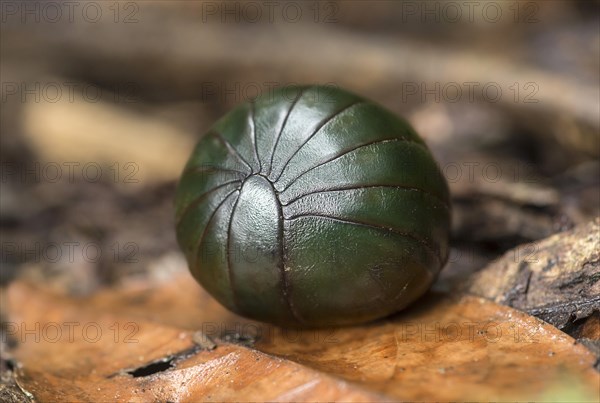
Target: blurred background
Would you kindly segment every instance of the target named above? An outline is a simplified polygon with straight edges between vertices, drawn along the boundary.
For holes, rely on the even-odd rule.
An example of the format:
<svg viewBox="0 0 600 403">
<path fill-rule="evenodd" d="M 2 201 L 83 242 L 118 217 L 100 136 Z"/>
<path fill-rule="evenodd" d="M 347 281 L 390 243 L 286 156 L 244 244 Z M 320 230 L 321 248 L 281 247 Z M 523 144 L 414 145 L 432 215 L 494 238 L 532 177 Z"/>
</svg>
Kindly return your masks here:
<svg viewBox="0 0 600 403">
<path fill-rule="evenodd" d="M 0 70 L 1 80 L 0 147 L 1 169 L 0 215 L 2 252 L 1 284 L 5 285 L 18 275 L 79 295 L 136 278 L 162 279 L 186 267 L 175 241 L 173 217 L 173 189 L 193 146 L 219 116 L 235 105 L 282 86 L 304 83 L 337 85 L 369 97 L 408 119 L 430 146 L 450 183 L 453 205 L 453 232 L 451 261 L 435 287 L 447 289 L 510 248 L 585 223 L 600 213 L 599 153 L 600 103 L 600 41 L 598 1 L 274 1 L 265 2 L 173 1 L 1 1 Z"/>
</svg>

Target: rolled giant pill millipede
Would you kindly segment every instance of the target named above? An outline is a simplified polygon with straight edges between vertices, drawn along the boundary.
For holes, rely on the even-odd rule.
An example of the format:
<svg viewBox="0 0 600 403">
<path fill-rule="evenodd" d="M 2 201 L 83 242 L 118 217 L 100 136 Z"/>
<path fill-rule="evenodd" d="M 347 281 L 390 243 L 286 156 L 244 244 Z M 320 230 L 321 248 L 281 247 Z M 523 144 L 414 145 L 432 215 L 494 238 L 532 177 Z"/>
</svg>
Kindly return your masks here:
<svg viewBox="0 0 600 403">
<path fill-rule="evenodd" d="M 279 325 L 304 326 L 325 326 L 351 324 L 377 319 L 403 309 L 427 290 L 447 260 L 450 223 L 449 191 L 446 181 L 426 145 L 408 123 L 374 102 L 332 86 L 288 86 L 238 106 L 222 118 L 200 139 L 187 164 L 176 191 L 176 221 L 177 237 L 194 277 L 221 304 L 242 316 Z"/>
</svg>

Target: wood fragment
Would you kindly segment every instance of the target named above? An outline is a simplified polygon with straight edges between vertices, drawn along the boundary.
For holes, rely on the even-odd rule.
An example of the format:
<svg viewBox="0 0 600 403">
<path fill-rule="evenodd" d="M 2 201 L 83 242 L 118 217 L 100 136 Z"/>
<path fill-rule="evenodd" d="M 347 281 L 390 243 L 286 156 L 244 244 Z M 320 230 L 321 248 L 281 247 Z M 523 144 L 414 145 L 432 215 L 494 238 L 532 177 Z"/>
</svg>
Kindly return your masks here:
<svg viewBox="0 0 600 403">
<path fill-rule="evenodd" d="M 469 292 L 524 311 L 538 317 L 560 329 L 564 329 L 575 321 L 588 317 L 600 309 L 600 217 L 593 221 L 576 227 L 571 230 L 553 235 L 543 240 L 523 245 L 509 251 L 473 276 L 465 287 Z"/>
</svg>

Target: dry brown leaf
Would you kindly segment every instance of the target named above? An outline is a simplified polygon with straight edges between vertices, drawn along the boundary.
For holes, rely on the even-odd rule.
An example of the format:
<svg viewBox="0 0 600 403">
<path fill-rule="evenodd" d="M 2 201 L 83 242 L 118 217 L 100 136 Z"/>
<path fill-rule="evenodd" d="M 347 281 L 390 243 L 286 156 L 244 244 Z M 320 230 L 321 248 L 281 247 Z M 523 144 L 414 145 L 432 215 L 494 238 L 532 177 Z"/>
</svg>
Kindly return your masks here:
<svg viewBox="0 0 600 403">
<path fill-rule="evenodd" d="M 201 289 L 188 274 L 180 274 L 165 283 L 135 283 L 99 293 L 85 300 L 51 294 L 36 286 L 21 282 L 13 283 L 7 292 L 9 321 L 19 330 L 39 328 L 37 343 L 32 334 L 13 334 L 21 342 L 13 355 L 22 365 L 17 374 L 19 384 L 39 399 L 147 401 L 154 400 L 196 401 L 201 400 L 334 400 L 355 401 L 408 400 L 518 400 L 596 399 L 600 378 L 594 368 L 595 356 L 567 335 L 531 316 L 475 297 L 430 294 L 410 310 L 383 321 L 361 326 L 336 329 L 308 330 L 281 329 L 242 319 L 224 310 Z M 64 327 L 68 322 L 76 322 L 72 339 Z M 52 327 L 62 323 L 62 335 L 56 340 Z M 216 349 L 203 349 L 198 343 L 210 347 L 210 338 L 216 342 Z M 95 329 L 101 329 L 103 335 L 94 343 Z"/>
<path fill-rule="evenodd" d="M 15 283 L 9 291 L 11 323 L 16 324 L 23 333 L 16 335 L 21 342 L 15 356 L 23 365 L 16 374 L 19 385 L 42 401 L 156 401 L 241 400 L 245 401 L 268 400 L 313 400 L 317 399 L 355 401 L 381 400 L 378 396 L 348 383 L 294 363 L 234 344 L 220 343 L 214 350 L 202 350 L 194 341 L 194 333 L 170 326 L 103 311 L 102 307 L 91 304 L 81 304 L 67 298 L 60 298 L 24 283 Z M 172 363 L 172 369 L 159 371 L 162 365 L 169 368 Z"/>
</svg>

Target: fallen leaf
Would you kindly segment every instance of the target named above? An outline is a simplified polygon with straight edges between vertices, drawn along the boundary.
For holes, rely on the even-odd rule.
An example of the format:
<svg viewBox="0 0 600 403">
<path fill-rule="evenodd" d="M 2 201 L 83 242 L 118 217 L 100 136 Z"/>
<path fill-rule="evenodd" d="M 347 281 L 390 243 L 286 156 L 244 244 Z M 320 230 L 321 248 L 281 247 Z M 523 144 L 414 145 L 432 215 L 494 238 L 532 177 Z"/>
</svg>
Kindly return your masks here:
<svg viewBox="0 0 600 403">
<path fill-rule="evenodd" d="M 461 295 L 453 297 L 431 293 L 405 312 L 384 320 L 360 326 L 331 329 L 283 329 L 239 318 L 221 307 L 196 284 L 188 273 L 180 273 L 167 282 L 136 282 L 107 290 L 85 299 L 52 294 L 37 286 L 22 282 L 13 282 L 7 293 L 10 334 L 20 342 L 12 354 L 21 365 L 17 372 L 19 385 L 40 400 L 125 400 L 130 401 L 267 400 L 271 401 L 326 400 L 363 401 L 404 400 L 553 400 L 574 389 L 577 400 L 595 400 L 600 377 L 593 367 L 596 356 L 569 336 L 530 315 L 476 297 Z M 198 342 L 199 334 L 214 342 L 217 348 L 204 350 Z"/>
</svg>

